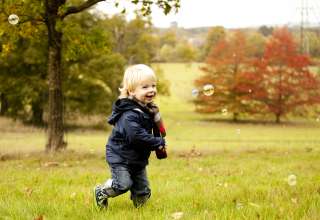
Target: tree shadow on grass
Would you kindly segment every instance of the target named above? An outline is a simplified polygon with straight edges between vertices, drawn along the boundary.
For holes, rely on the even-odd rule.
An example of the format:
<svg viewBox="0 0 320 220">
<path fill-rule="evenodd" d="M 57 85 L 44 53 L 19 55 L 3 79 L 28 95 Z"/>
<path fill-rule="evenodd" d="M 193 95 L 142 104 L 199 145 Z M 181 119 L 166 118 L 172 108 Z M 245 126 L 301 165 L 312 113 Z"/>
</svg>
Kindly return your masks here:
<svg viewBox="0 0 320 220">
<path fill-rule="evenodd" d="M 296 121 L 290 120 L 290 121 L 285 119 L 282 121 L 278 123 L 270 119 L 248 119 L 234 120 L 226 118 L 210 118 L 208 119 L 202 119 L 199 121 L 206 122 L 224 123 L 231 124 L 236 124 L 234 125 L 241 124 L 261 125 L 265 125 L 284 126 L 306 126 L 310 127 L 317 126 L 317 123 L 310 121 Z"/>
</svg>

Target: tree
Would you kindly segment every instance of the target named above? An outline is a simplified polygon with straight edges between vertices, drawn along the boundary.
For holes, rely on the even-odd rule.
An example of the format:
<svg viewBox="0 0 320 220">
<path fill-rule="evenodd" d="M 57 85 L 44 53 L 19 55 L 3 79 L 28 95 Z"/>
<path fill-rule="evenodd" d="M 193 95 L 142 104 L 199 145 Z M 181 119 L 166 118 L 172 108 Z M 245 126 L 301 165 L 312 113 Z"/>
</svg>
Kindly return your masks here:
<svg viewBox="0 0 320 220">
<path fill-rule="evenodd" d="M 211 51 L 213 47 L 215 47 L 217 43 L 224 39 L 226 37 L 226 33 L 225 29 L 221 26 L 217 26 L 209 29 L 204 46 L 202 52 L 202 58 L 204 59 L 208 56 Z"/>
<path fill-rule="evenodd" d="M 84 12 L 67 18 L 66 25 L 62 26 L 64 34 L 62 41 L 63 45 L 62 61 L 63 71 L 64 109 L 65 119 L 72 114 L 104 114 L 108 113 L 111 107 L 111 100 L 114 100 L 118 90 L 116 87 L 120 84 L 121 77 L 118 73 L 123 70 L 125 61 L 121 55 L 113 53 L 111 49 L 112 45 L 110 38 L 110 33 L 106 30 L 102 24 L 102 20 L 98 19 L 92 14 Z M 46 36 L 45 28 L 38 26 L 44 30 L 34 29 L 36 34 L 31 37 L 18 35 L 18 40 L 13 44 L 9 54 L 3 57 L 0 61 L 0 89 L 5 108 L 2 108 L 2 114 L 11 117 L 20 119 L 26 122 L 30 122 L 37 125 L 42 125 L 48 121 L 43 117 L 45 110 L 47 113 L 48 86 L 46 82 L 47 51 L 46 53 L 47 44 L 43 40 Z M 10 41 L 6 32 L 2 37 L 2 41 L 3 45 Z"/>
<path fill-rule="evenodd" d="M 171 46 L 166 44 L 164 45 L 160 48 L 159 55 L 159 61 L 162 62 L 167 62 L 174 61 L 175 59 L 175 48 L 174 48 Z"/>
<path fill-rule="evenodd" d="M 10 117 L 22 119 L 23 121 L 32 122 L 33 124 L 42 125 L 43 121 L 44 103 L 47 97 L 46 74 L 46 52 L 45 54 L 46 43 L 42 42 L 42 38 L 38 36 L 32 37 L 17 35 L 15 44 L 6 44 L 9 40 L 7 35 L 5 33 L 2 37 L 2 41 L 3 45 L 10 45 L 10 50 L 9 54 L 1 53 L 2 59 L 0 59 L 0 92 L 2 95 L 2 101 L 4 104 L 4 108 L 1 108 L 2 114 Z M 39 35 L 42 36 L 43 30 L 39 29 L 36 29 Z"/>
<path fill-rule="evenodd" d="M 119 15 L 117 14 L 109 18 L 107 18 L 103 20 L 102 27 L 110 32 L 112 36 L 112 45 L 114 45 L 113 50 L 115 52 L 121 54 L 125 53 L 126 47 L 126 42 L 124 41 L 127 30 L 127 22 L 123 14 Z"/>
<path fill-rule="evenodd" d="M 316 32 L 317 31 L 309 31 L 305 33 L 305 37 L 307 38 L 309 48 L 309 52 L 310 56 L 320 58 L 320 31 Z"/>
<path fill-rule="evenodd" d="M 202 112 L 209 112 L 216 113 L 224 111 L 227 111 L 233 114 L 233 120 L 237 121 L 240 113 L 245 113 L 249 107 L 246 97 L 250 92 L 246 87 L 241 87 L 242 74 L 247 71 L 250 60 L 249 52 L 247 49 L 247 43 L 244 34 L 238 31 L 228 40 L 223 39 L 215 45 L 206 60 L 206 66 L 201 69 L 206 73 L 195 81 L 196 86 L 200 87 L 206 84 L 211 84 L 215 87 L 215 92 L 213 96 L 200 95 L 197 100 L 195 100 L 197 111 Z"/>
<path fill-rule="evenodd" d="M 105 29 L 106 29 L 112 33 L 112 40 L 115 46 L 113 49 L 114 51 L 119 53 L 128 60 L 128 64 L 139 63 L 149 63 L 155 58 L 158 45 L 158 39 L 153 33 L 152 23 L 151 23 L 150 19 L 146 19 L 141 15 L 137 11 L 135 17 L 135 18 L 128 22 L 125 20 L 124 16 L 117 15 L 103 21 Z"/>
<path fill-rule="evenodd" d="M 153 34 L 152 35 L 152 30 L 151 21 L 146 21 L 140 16 L 136 14 L 136 18 L 131 21 L 127 24 L 125 37 L 124 38 L 125 45 L 125 50 L 123 54 L 129 62 L 129 64 L 142 63 L 150 63 L 152 59 L 156 56 L 156 49 L 158 48 L 158 44 L 157 40 Z"/>
<path fill-rule="evenodd" d="M 112 43 L 113 47 L 113 51 L 122 55 L 128 62 L 128 64 L 139 63 L 151 64 L 152 61 L 159 60 L 158 56 L 157 51 L 159 47 L 159 39 L 154 33 L 154 29 L 151 21 L 148 17 L 147 19 L 143 17 L 136 12 L 136 17 L 127 23 L 123 15 L 116 15 L 112 17 L 103 20 L 101 28 L 111 33 Z M 167 80 L 165 80 L 162 71 L 158 65 L 155 69 L 155 71 L 159 80 L 158 86 L 159 94 L 169 95 L 169 88 L 167 85 Z"/>
<path fill-rule="evenodd" d="M 269 27 L 265 25 L 261 25 L 263 26 L 259 27 L 258 31 L 264 36 L 267 37 L 271 35 L 272 35 L 273 29 L 273 27 Z"/>
<path fill-rule="evenodd" d="M 1 10 L 4 14 L 9 15 L 6 11 L 13 8 L 25 15 L 26 19 L 22 22 L 39 22 L 44 23 L 47 28 L 48 56 L 47 77 L 49 85 L 49 103 L 48 136 L 46 151 L 49 152 L 58 151 L 66 147 L 64 140 L 63 106 L 62 85 L 62 70 L 61 61 L 62 41 L 63 33 L 62 28 L 65 18 L 70 15 L 79 13 L 104 0 L 89 0 L 81 2 L 76 5 L 69 4 L 66 0 L 54 0 L 32 1 L 26 0 L 21 3 L 11 0 L 7 6 L 3 0 L 1 7 Z M 151 14 L 151 6 L 154 4 L 162 8 L 165 14 L 169 13 L 172 8 L 179 8 L 179 0 L 167 0 L 145 1 L 134 0 L 132 3 L 138 5 L 144 16 Z"/>
<path fill-rule="evenodd" d="M 160 39 L 160 43 L 161 47 L 165 45 L 170 45 L 171 47 L 175 47 L 178 41 L 176 31 L 171 29 L 161 34 Z"/>
<path fill-rule="evenodd" d="M 259 74 L 263 77 L 260 83 L 265 91 L 257 100 L 262 102 L 267 106 L 269 111 L 275 115 L 275 121 L 279 123 L 282 116 L 294 111 L 298 106 L 309 106 L 315 104 L 320 103 L 320 85 L 319 76 L 309 71 L 309 66 L 311 63 L 310 56 L 298 54 L 297 49 L 297 44 L 294 42 L 293 37 L 286 27 L 281 29 L 276 29 L 267 43 L 263 57 L 257 61 L 255 72 L 252 74 Z"/>
<path fill-rule="evenodd" d="M 263 56 L 265 43 L 266 41 L 265 37 L 263 37 L 263 35 L 257 32 L 256 32 L 252 34 L 251 33 L 248 37 L 247 44 L 247 49 L 251 55 L 258 58 Z"/>
<path fill-rule="evenodd" d="M 190 62 L 194 60 L 195 60 L 197 53 L 196 55 L 196 50 L 192 45 L 185 41 L 181 42 L 182 43 L 177 44 L 176 49 L 176 60 L 180 62 Z"/>
<path fill-rule="evenodd" d="M 67 18 L 67 21 L 63 28 L 64 35 L 63 40 L 63 51 L 62 62 L 64 77 L 63 83 L 64 97 L 64 112 L 70 116 L 73 114 L 84 114 L 88 115 L 97 114 L 105 114 L 109 112 L 111 108 L 111 102 L 116 98 L 118 89 L 121 79 L 119 72 L 123 71 L 125 64 L 125 60 L 123 56 L 112 49 L 116 46 L 112 40 L 112 34 L 110 30 L 105 27 L 105 23 L 109 19 L 97 19 L 94 15 L 84 12 Z"/>
</svg>

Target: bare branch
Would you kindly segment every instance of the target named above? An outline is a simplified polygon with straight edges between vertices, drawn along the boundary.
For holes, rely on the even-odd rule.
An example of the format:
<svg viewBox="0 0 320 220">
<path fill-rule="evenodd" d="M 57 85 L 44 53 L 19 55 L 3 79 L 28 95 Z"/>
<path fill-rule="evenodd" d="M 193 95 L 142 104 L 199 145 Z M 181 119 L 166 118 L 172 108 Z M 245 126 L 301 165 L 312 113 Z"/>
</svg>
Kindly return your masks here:
<svg viewBox="0 0 320 220">
<path fill-rule="evenodd" d="M 72 6 L 68 7 L 64 13 L 60 15 L 61 19 L 63 19 L 67 16 L 71 14 L 74 14 L 82 11 L 89 8 L 99 2 L 106 1 L 104 0 L 88 0 L 82 4 L 78 6 Z"/>
</svg>

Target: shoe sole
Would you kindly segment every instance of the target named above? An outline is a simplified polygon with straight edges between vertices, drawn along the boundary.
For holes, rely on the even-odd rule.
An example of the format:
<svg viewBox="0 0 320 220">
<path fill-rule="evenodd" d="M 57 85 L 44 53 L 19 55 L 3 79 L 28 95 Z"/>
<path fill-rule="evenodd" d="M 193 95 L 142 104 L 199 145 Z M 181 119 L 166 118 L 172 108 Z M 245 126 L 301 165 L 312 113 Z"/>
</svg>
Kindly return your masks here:
<svg viewBox="0 0 320 220">
<path fill-rule="evenodd" d="M 96 192 L 96 187 L 94 187 L 92 191 L 93 192 L 94 206 L 97 210 L 102 210 L 102 207 L 98 205 L 100 204 L 97 203 Z"/>
<path fill-rule="evenodd" d="M 99 211 L 107 208 L 107 206 L 100 206 L 97 201 L 96 196 L 96 187 L 94 187 L 92 191 L 93 193 L 94 205 L 97 210 L 99 210 Z"/>
</svg>

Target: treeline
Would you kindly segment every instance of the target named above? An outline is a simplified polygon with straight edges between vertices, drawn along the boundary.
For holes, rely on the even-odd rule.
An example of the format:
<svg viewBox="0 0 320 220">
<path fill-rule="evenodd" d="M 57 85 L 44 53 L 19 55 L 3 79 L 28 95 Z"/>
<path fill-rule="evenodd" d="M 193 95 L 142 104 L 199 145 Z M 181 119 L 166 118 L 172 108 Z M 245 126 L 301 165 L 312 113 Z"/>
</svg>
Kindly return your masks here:
<svg viewBox="0 0 320 220">
<path fill-rule="evenodd" d="M 68 17 L 62 21 L 57 23 L 55 27 L 63 32 L 62 67 L 64 110 L 65 115 L 82 114 L 89 115 L 110 113 L 112 101 L 118 96 L 118 89 L 125 66 L 137 63 L 176 62 L 202 62 L 206 60 L 210 75 L 212 71 L 226 74 L 224 68 L 233 69 L 233 74 L 258 68 L 252 62 L 253 58 L 261 59 L 266 52 L 265 48 L 274 31 L 272 27 L 263 26 L 258 29 L 246 29 L 242 31 L 246 46 L 237 54 L 237 58 L 229 59 L 229 63 L 218 63 L 209 60 L 216 59 L 226 59 L 221 57 L 225 50 L 213 53 L 221 44 L 221 40 L 224 40 L 226 45 L 230 43 L 236 45 L 233 39 L 234 31 L 219 27 L 192 29 L 188 30 L 176 27 L 165 29 L 158 29 L 153 26 L 150 18 L 141 16 L 137 12 L 135 20 L 127 21 L 123 15 L 108 17 L 95 13 L 82 12 Z M 47 43 L 48 33 L 44 25 L 40 25 L 35 21 L 12 25 L 7 22 L 0 22 L 0 115 L 21 119 L 36 124 L 42 124 L 46 122 L 48 110 L 48 84 L 47 69 L 48 47 Z M 320 57 L 320 50 L 319 31 L 308 30 L 308 51 L 311 57 Z M 161 70 L 157 69 L 157 74 L 160 78 L 158 87 L 161 94 L 169 94 L 169 84 L 161 75 Z M 206 104 L 199 99 L 197 102 L 198 110 L 203 112 L 208 111 Z M 298 38 L 298 32 L 293 30 L 292 40 L 296 51 L 301 47 L 296 44 Z M 217 95 L 219 90 L 219 81 L 204 79 L 207 83 L 212 82 L 216 87 Z M 234 112 L 235 116 L 239 114 L 253 112 L 253 105 L 250 110 L 238 110 Z M 8 15 L 0 12 L 0 19 L 4 21 L 8 19 Z M 36 14 L 35 9 L 27 8 L 27 12 L 31 15 Z M 246 54 L 246 61 L 239 60 L 241 52 Z M 235 53 L 233 49 L 229 49 L 231 55 Z M 225 74 L 217 77 L 225 78 Z M 235 107 L 230 107 L 230 113 Z M 308 62 L 304 68 L 312 63 Z M 284 114 L 281 109 L 280 115 Z"/>
<path fill-rule="evenodd" d="M 320 73 L 319 64 L 314 61 L 305 51 L 301 51 L 301 48 L 290 31 L 286 28 L 281 28 L 272 30 L 271 34 L 266 37 L 262 38 L 255 34 L 251 34 L 241 31 L 237 31 L 227 34 L 223 28 L 218 27 L 209 32 L 205 49 L 206 58 L 205 64 L 202 68 L 205 74 L 196 80 L 195 85 L 201 90 L 202 85 L 211 84 L 215 86 L 215 92 L 213 96 L 207 96 L 201 93 L 194 102 L 196 106 L 196 110 L 200 112 L 226 114 L 232 115 L 234 121 L 236 121 L 242 116 L 261 115 L 265 116 L 274 115 L 276 122 L 280 122 L 281 117 L 285 116 L 290 113 L 301 116 L 318 115 L 317 108 L 320 103 Z"/>
<path fill-rule="evenodd" d="M 212 46 L 216 44 L 220 37 L 225 36 L 230 36 L 237 29 L 227 29 L 221 26 L 196 28 L 185 29 L 174 26 L 168 29 L 156 29 L 160 37 L 160 47 L 159 56 L 155 57 L 155 61 L 166 62 L 190 62 L 194 61 L 203 62 L 207 56 Z M 320 59 L 320 27 L 308 28 L 304 28 L 304 36 L 301 40 L 300 28 L 295 26 L 288 28 L 296 43 L 299 44 L 299 50 L 303 49 L 307 53 L 314 59 Z M 247 36 L 248 40 L 253 47 L 261 47 L 262 43 L 273 34 L 274 27 L 262 25 L 258 28 L 245 28 L 239 29 Z"/>
</svg>

